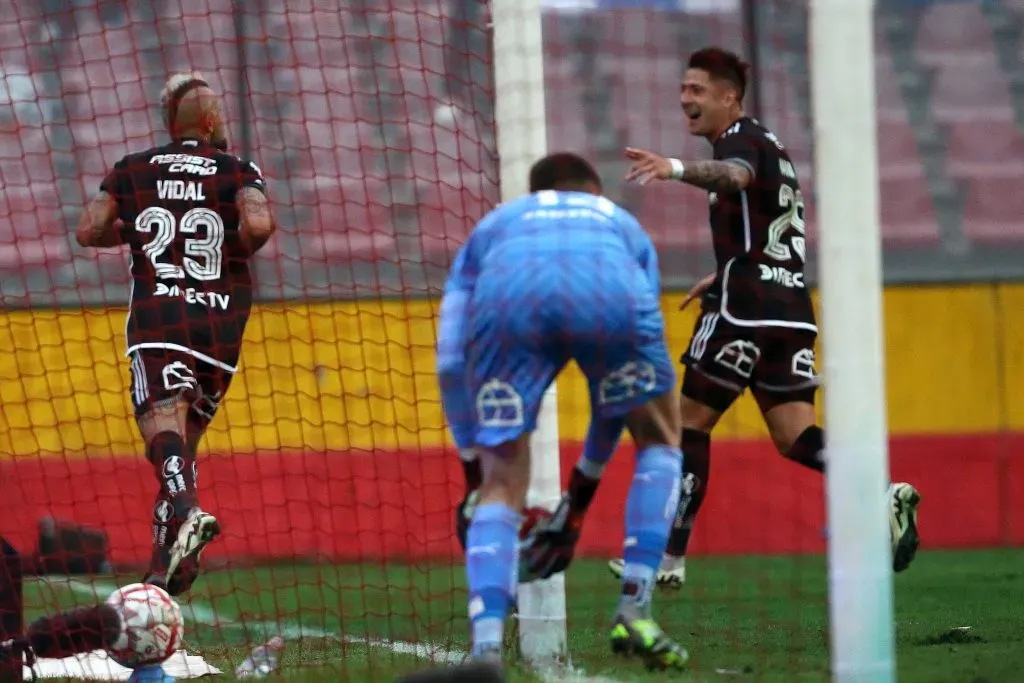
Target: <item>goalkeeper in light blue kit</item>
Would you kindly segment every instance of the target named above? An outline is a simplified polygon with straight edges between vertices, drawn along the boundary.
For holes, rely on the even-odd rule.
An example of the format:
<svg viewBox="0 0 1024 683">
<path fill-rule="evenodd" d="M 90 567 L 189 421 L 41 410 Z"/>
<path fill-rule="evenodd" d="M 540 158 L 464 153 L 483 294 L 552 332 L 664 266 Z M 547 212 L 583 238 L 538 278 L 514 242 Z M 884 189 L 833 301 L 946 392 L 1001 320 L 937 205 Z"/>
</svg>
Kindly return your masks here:
<svg viewBox="0 0 1024 683">
<path fill-rule="evenodd" d="M 575 360 L 589 381 L 593 423 L 588 439 L 602 442 L 590 451 L 609 457 L 623 428 L 628 429 L 637 447 L 637 461 L 626 509 L 625 567 L 621 593 L 612 626 L 611 643 L 615 652 L 640 655 L 651 668 L 683 668 L 689 655 L 666 636 L 650 616 L 651 596 L 678 502 L 681 476 L 680 429 L 674 370 L 664 338 L 657 257 L 650 239 L 633 216 L 601 195 L 601 181 L 592 167 L 577 154 L 559 153 L 540 159 L 530 171 L 530 194 L 494 209 L 477 225 L 455 260 L 442 300 L 438 350 L 438 368 L 446 416 L 462 452 L 474 445 L 482 476 L 477 503 L 465 539 L 473 658 L 500 663 L 504 622 L 516 598 L 519 568 L 519 527 L 530 476 L 529 435 L 535 428 L 543 393 L 570 360 Z"/>
</svg>

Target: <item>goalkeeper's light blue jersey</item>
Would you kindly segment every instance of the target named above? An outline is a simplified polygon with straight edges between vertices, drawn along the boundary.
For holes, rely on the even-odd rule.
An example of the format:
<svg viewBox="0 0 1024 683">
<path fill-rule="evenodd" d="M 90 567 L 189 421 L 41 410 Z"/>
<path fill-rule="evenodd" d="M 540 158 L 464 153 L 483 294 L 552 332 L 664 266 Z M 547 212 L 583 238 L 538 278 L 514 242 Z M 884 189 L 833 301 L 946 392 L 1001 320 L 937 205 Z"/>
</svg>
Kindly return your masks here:
<svg viewBox="0 0 1024 683">
<path fill-rule="evenodd" d="M 509 202 L 490 212 L 476 227 L 454 261 L 442 305 L 438 360 L 443 383 L 456 377 L 463 384 L 464 404 L 457 411 L 447 395 L 445 409 L 459 442 L 459 424 L 466 428 L 461 440 L 483 446 L 494 446 L 533 429 L 543 392 L 570 359 L 575 359 L 589 379 L 593 405 L 597 415 L 616 416 L 672 388 L 675 374 L 665 346 L 657 255 L 651 240 L 633 216 L 604 197 L 578 192 L 544 191 Z"/>
</svg>

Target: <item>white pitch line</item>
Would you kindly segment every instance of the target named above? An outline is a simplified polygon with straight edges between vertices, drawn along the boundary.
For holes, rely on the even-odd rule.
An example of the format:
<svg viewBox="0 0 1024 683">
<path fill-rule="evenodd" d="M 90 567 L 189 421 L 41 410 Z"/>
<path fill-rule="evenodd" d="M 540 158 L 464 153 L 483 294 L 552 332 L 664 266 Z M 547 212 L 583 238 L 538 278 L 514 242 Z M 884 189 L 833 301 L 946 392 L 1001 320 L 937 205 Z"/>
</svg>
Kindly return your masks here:
<svg viewBox="0 0 1024 683">
<path fill-rule="evenodd" d="M 212 608 L 200 605 L 187 604 L 181 606 L 183 615 L 195 623 L 211 626 L 257 630 L 272 634 L 277 634 L 286 639 L 306 638 L 329 639 L 349 644 L 358 644 L 388 649 L 398 654 L 413 656 L 439 663 L 456 664 L 463 662 L 465 658 L 464 654 L 433 645 L 346 635 L 316 627 L 305 626 L 294 622 L 250 621 L 224 616 Z M 99 595 L 108 594 L 120 587 L 110 582 L 87 583 L 76 579 L 61 579 L 55 582 L 59 585 L 67 585 L 72 592 L 95 599 L 101 599 Z"/>
<path fill-rule="evenodd" d="M 437 645 L 368 638 L 341 634 L 292 622 L 256 621 L 245 621 L 221 615 L 211 607 L 192 604 L 182 605 L 182 615 L 196 623 L 210 626 L 259 630 L 272 634 L 277 634 L 286 639 L 306 638 L 329 639 L 349 644 L 358 644 L 388 649 L 398 654 L 408 655 L 438 663 L 459 664 L 466 660 L 466 655 Z M 109 594 L 121 586 L 111 582 L 97 582 L 91 583 L 71 578 L 50 579 L 46 577 L 40 577 L 40 581 L 56 585 L 66 585 L 72 592 L 97 600 L 103 599 L 99 595 Z M 588 676 L 583 671 L 570 668 L 567 672 L 541 672 L 542 679 L 550 683 L 622 683 L 616 679 L 600 676 Z"/>
</svg>

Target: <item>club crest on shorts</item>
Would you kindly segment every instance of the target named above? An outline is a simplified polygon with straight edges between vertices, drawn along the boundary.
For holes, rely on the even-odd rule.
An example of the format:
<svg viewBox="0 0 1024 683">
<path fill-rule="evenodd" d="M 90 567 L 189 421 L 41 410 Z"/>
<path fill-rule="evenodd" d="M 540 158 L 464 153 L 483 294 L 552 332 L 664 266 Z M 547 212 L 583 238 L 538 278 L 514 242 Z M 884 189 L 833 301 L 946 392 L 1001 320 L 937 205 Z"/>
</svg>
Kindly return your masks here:
<svg viewBox="0 0 1024 683">
<path fill-rule="evenodd" d="M 598 400 L 601 405 L 617 403 L 630 400 L 637 396 L 642 396 L 652 391 L 657 383 L 657 372 L 652 363 L 631 361 L 611 372 L 601 380 L 598 389 Z"/>
<path fill-rule="evenodd" d="M 198 386 L 198 381 L 194 376 L 189 367 L 180 361 L 176 361 L 167 365 L 163 368 L 162 373 L 165 389 L 169 391 L 176 389 L 191 389 Z"/>
<path fill-rule="evenodd" d="M 755 367 L 761 356 L 761 350 L 752 342 L 738 339 L 730 342 L 722 347 L 715 356 L 715 362 L 731 370 L 742 377 L 748 379 L 752 376 Z"/>
<path fill-rule="evenodd" d="M 518 427 L 524 425 L 524 411 L 522 398 L 510 383 L 497 379 L 492 379 L 485 383 L 478 392 L 476 400 L 479 427 L 495 428 Z"/>
<path fill-rule="evenodd" d="M 792 358 L 792 364 L 791 368 L 792 374 L 798 376 L 813 380 L 817 378 L 815 366 L 815 353 L 813 348 L 805 348 L 795 353 Z"/>
</svg>

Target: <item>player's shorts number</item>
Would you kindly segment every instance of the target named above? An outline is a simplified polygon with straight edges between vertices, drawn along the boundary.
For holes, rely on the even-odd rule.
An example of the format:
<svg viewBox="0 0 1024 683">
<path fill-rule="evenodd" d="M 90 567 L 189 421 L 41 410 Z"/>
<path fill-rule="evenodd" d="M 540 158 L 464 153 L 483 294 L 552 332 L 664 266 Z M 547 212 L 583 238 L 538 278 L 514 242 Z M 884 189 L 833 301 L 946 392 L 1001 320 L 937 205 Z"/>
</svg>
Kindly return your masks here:
<svg viewBox="0 0 1024 683">
<path fill-rule="evenodd" d="M 194 208 L 185 213 L 179 223 L 171 212 L 162 207 L 152 206 L 143 210 L 136 219 L 136 230 L 146 233 L 155 232 L 154 238 L 143 247 L 143 252 L 152 263 L 157 277 L 163 279 L 182 279 L 187 275 L 195 280 L 204 281 L 221 279 L 225 226 L 219 214 L 208 208 Z M 206 232 L 204 237 L 186 238 L 184 247 L 186 255 L 182 267 L 169 263 L 163 263 L 158 260 L 174 240 L 176 230 L 187 235 L 198 235 L 201 228 Z"/>
<path fill-rule="evenodd" d="M 805 229 L 804 210 L 805 206 L 801 190 L 796 190 L 788 185 L 782 184 L 779 190 L 779 204 L 784 213 L 771 223 L 768 230 L 768 240 L 763 254 L 783 262 L 792 260 L 794 251 L 797 259 L 802 263 L 805 259 Z M 782 242 L 791 227 L 800 235 L 794 235 L 790 240 L 790 246 Z"/>
</svg>

